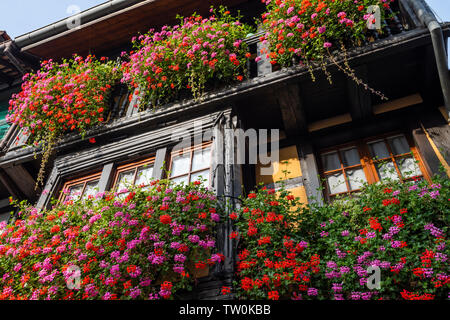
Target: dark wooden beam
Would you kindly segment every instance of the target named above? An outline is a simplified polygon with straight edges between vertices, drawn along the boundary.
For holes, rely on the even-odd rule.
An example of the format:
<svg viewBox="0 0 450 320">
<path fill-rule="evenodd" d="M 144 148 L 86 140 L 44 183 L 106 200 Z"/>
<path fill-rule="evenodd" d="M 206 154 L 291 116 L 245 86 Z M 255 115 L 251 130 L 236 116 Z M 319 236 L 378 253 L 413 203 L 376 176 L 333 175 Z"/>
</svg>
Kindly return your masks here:
<svg viewBox="0 0 450 320">
<path fill-rule="evenodd" d="M 7 199 L 1 199 L 0 202 L 0 209 L 3 209 L 10 206 L 10 202 L 9 198 L 5 198 Z"/>
<path fill-rule="evenodd" d="M 15 199 L 22 199 L 24 198 L 23 193 L 19 190 L 15 184 L 2 168 L 1 170 L 0 168 L 0 181 L 5 187 L 8 191 L 11 196 Z"/>
<path fill-rule="evenodd" d="M 15 72 L 17 71 L 17 69 L 12 63 L 5 59 L 1 59 L 0 61 L 0 65 L 4 65 L 3 66 L 10 69 Z"/>
<path fill-rule="evenodd" d="M 14 54 L 23 64 L 28 66 L 35 70 L 39 69 L 40 67 L 40 58 L 34 55 L 30 54 L 26 52 L 22 52 L 18 50 L 14 50 Z"/>
<path fill-rule="evenodd" d="M 21 165 L 14 165 L 16 166 L 9 167 L 4 169 L 6 173 L 25 196 L 30 200 L 35 200 L 40 193 L 41 190 L 35 189 L 36 183 L 34 179 L 26 169 Z"/>
<path fill-rule="evenodd" d="M 26 72 L 25 68 L 23 66 L 23 62 L 22 62 L 13 54 L 14 49 L 11 45 L 7 45 L 7 47 L 4 53 L 8 58 L 12 65 L 13 64 L 15 68 L 15 69 L 19 71 L 23 76 Z"/>
<path fill-rule="evenodd" d="M 425 134 L 422 128 L 412 129 L 412 135 L 415 144 L 419 150 L 419 152 L 421 155 L 425 166 L 428 172 L 432 175 L 439 173 L 440 162 L 434 151 Z"/>
<path fill-rule="evenodd" d="M 441 91 L 435 89 L 440 87 L 440 86 L 434 52 L 432 45 L 429 45 L 423 48 L 420 71 L 421 71 L 422 75 L 420 83 L 420 93 L 426 103 L 431 105 L 435 105 L 439 104 L 438 100 L 442 95 Z"/>
<path fill-rule="evenodd" d="M 9 76 L 1 71 L 0 72 L 0 82 L 4 82 L 4 83 L 8 84 L 9 87 L 14 81 L 14 78 Z"/>
<path fill-rule="evenodd" d="M 348 96 L 350 104 L 350 111 L 353 121 L 359 121 L 373 116 L 372 109 L 372 104 L 370 92 L 366 89 L 364 87 L 362 84 L 358 85 L 353 79 L 347 78 L 347 88 Z M 368 71 L 366 65 L 362 65 L 360 66 L 354 67 L 355 75 L 360 79 L 366 84 L 368 83 Z"/>
<path fill-rule="evenodd" d="M 449 163 L 450 165 L 450 127 L 442 116 L 438 110 L 431 110 L 427 113 L 411 110 L 409 119 L 403 119 L 403 125 L 406 125 L 412 135 L 415 146 L 417 147 L 426 169 L 431 176 L 438 175 L 445 177 L 450 176 Z M 441 167 L 447 167 L 447 171 L 441 171 Z"/>
<path fill-rule="evenodd" d="M 306 119 L 303 105 L 301 100 L 300 93 L 300 89 L 299 85 L 295 84 L 289 84 L 284 87 L 280 88 L 276 93 L 277 99 L 282 117 L 285 130 L 287 136 L 299 135 L 307 130 Z"/>
</svg>

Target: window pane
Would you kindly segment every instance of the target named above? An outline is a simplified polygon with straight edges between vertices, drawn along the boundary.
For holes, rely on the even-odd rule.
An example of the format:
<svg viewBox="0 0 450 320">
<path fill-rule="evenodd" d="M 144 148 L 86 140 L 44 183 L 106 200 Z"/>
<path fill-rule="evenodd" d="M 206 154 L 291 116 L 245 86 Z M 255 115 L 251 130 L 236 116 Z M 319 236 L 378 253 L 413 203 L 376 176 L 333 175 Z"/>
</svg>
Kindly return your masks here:
<svg viewBox="0 0 450 320">
<path fill-rule="evenodd" d="M 350 166 L 357 165 L 361 163 L 359 154 L 357 149 L 355 148 L 351 148 L 353 149 L 341 150 L 341 154 L 343 162 L 344 162 L 344 166 Z"/>
<path fill-rule="evenodd" d="M 334 194 L 342 192 L 348 192 L 347 188 L 343 174 L 344 173 L 338 173 L 331 175 L 327 175 L 327 181 L 330 194 Z"/>
<path fill-rule="evenodd" d="M 195 171 L 203 169 L 208 168 L 210 167 L 211 149 L 209 148 L 205 148 L 207 149 L 199 150 L 195 151 L 193 156 L 192 169 L 191 171 Z"/>
<path fill-rule="evenodd" d="M 337 152 L 332 152 L 334 153 L 324 154 L 322 156 L 322 160 L 325 171 L 329 171 L 334 170 L 341 168 L 341 164 Z"/>
<path fill-rule="evenodd" d="M 98 191 L 98 186 L 99 180 L 95 180 L 97 181 L 92 181 L 87 183 L 86 186 L 83 196 L 83 199 L 87 199 L 90 196 L 95 196 Z"/>
<path fill-rule="evenodd" d="M 209 186 L 209 179 L 210 174 L 209 170 L 205 170 L 191 175 L 191 182 L 198 181 L 201 175 L 201 178 L 206 180 L 206 182 L 204 182 L 204 186 Z"/>
<path fill-rule="evenodd" d="M 138 170 L 136 180 L 135 186 L 145 185 L 149 185 L 151 181 L 153 173 L 153 167 L 149 165 L 150 166 L 144 167 L 140 167 Z"/>
<path fill-rule="evenodd" d="M 72 200 L 76 201 L 76 200 L 80 199 L 83 190 L 84 184 L 85 183 L 81 183 L 81 184 L 76 185 L 69 188 L 69 190 L 68 197 L 71 197 L 69 198 L 65 198 L 68 200 Z"/>
<path fill-rule="evenodd" d="M 350 187 L 351 190 L 355 190 L 360 189 L 367 180 L 366 179 L 364 172 L 362 168 L 358 168 L 360 169 L 356 169 L 346 170 L 346 172 Z"/>
<path fill-rule="evenodd" d="M 396 136 L 398 137 L 393 137 L 388 139 L 391 149 L 394 155 L 404 154 L 410 152 L 410 148 L 406 139 L 404 136 Z"/>
<path fill-rule="evenodd" d="M 380 179 L 381 180 L 386 180 L 390 179 L 394 180 L 398 180 L 399 178 L 394 165 L 390 160 L 389 162 L 385 162 L 377 164 L 376 164 L 378 175 L 379 173 Z"/>
<path fill-rule="evenodd" d="M 408 178 L 416 176 L 422 175 L 422 173 L 414 158 L 413 157 L 409 157 L 407 158 L 397 159 L 397 164 L 401 172 L 403 177 Z"/>
<path fill-rule="evenodd" d="M 172 162 L 171 173 L 171 177 L 172 177 L 188 173 L 190 168 L 190 154 L 189 152 L 173 157 Z"/>
<path fill-rule="evenodd" d="M 186 176 L 178 177 L 171 180 L 176 184 L 180 184 L 184 182 L 185 186 L 186 185 L 189 183 L 188 179 L 188 175 L 184 175 Z"/>
<path fill-rule="evenodd" d="M 389 151 L 388 150 L 384 141 L 377 141 L 379 142 L 370 143 L 369 145 L 371 152 L 373 158 L 381 159 L 385 158 L 390 157 Z"/>
<path fill-rule="evenodd" d="M 135 173 L 135 169 L 131 169 L 133 170 L 122 172 L 120 173 L 118 178 L 117 191 L 123 190 L 133 184 L 134 175 Z"/>
</svg>

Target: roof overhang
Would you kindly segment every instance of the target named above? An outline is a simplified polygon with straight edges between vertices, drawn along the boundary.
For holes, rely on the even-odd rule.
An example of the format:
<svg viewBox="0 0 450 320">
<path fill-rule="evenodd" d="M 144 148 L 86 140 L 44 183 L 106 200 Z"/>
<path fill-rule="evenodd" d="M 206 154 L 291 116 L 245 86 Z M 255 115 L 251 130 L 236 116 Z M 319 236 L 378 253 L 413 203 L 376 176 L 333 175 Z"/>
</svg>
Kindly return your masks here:
<svg viewBox="0 0 450 320">
<path fill-rule="evenodd" d="M 230 7 L 240 4 L 249 2 L 249 0 L 229 0 L 225 1 L 215 0 L 208 1 L 200 0 L 113 0 L 82 12 L 75 16 L 57 22 L 48 26 L 18 37 L 15 41 L 22 51 L 44 59 L 68 57 L 75 53 L 83 55 L 94 53 L 99 55 L 131 46 L 131 38 L 136 35 L 147 32 L 150 28 L 157 28 L 163 25 L 176 22 L 176 14 L 187 16 L 195 12 L 206 15 L 211 5 L 225 4 Z M 73 18 L 80 18 L 80 26 L 70 28 Z"/>
</svg>

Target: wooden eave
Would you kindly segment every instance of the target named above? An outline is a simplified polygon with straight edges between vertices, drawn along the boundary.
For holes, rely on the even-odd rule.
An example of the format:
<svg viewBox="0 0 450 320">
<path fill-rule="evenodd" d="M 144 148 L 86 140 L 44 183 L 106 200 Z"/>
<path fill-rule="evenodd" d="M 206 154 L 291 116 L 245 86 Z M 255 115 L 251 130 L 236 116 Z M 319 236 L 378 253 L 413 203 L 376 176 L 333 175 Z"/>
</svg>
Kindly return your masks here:
<svg viewBox="0 0 450 320">
<path fill-rule="evenodd" d="M 98 55 L 107 53 L 115 49 L 130 47 L 132 37 L 146 32 L 151 28 L 158 28 L 166 24 L 177 24 L 175 12 L 185 17 L 195 12 L 204 15 L 209 15 L 209 9 L 211 5 L 217 6 L 225 1 L 215 0 L 210 1 L 194 0 L 146 0 L 132 6 L 107 15 L 82 25 L 74 29 L 66 31 L 43 40 L 23 47 L 22 51 L 41 57 L 42 59 L 70 57 L 75 53 L 82 55 L 93 53 Z M 225 4 L 229 7 L 249 2 L 248 0 L 228 0 Z"/>
</svg>

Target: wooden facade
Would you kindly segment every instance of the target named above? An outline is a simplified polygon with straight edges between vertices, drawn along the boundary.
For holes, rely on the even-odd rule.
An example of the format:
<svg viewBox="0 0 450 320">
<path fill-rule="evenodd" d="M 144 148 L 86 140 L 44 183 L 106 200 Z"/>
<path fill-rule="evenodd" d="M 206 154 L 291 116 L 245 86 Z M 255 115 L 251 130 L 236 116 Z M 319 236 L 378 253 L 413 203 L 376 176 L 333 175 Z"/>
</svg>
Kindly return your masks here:
<svg viewBox="0 0 450 320">
<path fill-rule="evenodd" d="M 0 158 L 0 215 L 4 220 L 11 209 L 7 198 L 27 199 L 43 209 L 49 205 L 51 197 L 59 197 L 61 190 L 95 178 L 100 192 L 114 188 L 121 172 L 146 164 L 152 166 L 151 178 L 164 178 L 165 170 L 170 168 L 173 149 L 180 141 L 173 138 L 173 131 L 201 137 L 201 145 L 192 144 L 192 148 L 210 147 L 210 166 L 196 170 L 189 169 L 188 175 L 209 169 L 209 182 L 221 200 L 237 206 L 236 199 L 261 183 L 277 190 L 283 180 L 288 189 L 305 202 L 327 203 L 335 195 L 326 184 L 327 177 L 342 171 L 347 190 L 339 193 L 347 194 L 355 191 L 347 174 L 351 170 L 362 169 L 369 184 L 380 180 L 377 163 L 370 154 L 368 142 L 400 135 L 404 137 L 420 168 L 419 176 L 428 180 L 435 174 L 450 175 L 450 128 L 446 116 L 440 110 L 444 102 L 429 31 L 408 6 L 398 6 L 397 24 L 390 26 L 391 34 L 348 53 L 350 65 L 365 82 L 388 97 L 388 102 L 383 101 L 349 79 L 332 64 L 328 66 L 333 78 L 332 84 L 316 69 L 316 81 L 312 83 L 308 69 L 298 66 L 277 70 L 264 59 L 256 64 L 249 63 L 249 80 L 207 94 L 200 102 L 192 100 L 177 101 L 156 110 L 139 111 L 130 106 L 126 88 L 117 88 L 107 125 L 90 132 L 83 141 L 78 135 L 68 135 L 59 146 L 48 168 L 44 191 L 33 189 L 39 168 L 39 150 L 23 146 L 26 139 L 18 128 L 11 127 L 2 142 Z M 25 68 L 36 68 L 32 61 L 89 52 L 113 57 L 128 47 L 130 38 L 136 34 L 172 21 L 174 12 L 185 14 L 205 11 L 217 1 L 134 1 L 132 5 L 85 22 L 78 30 L 61 32 L 18 48 L 11 39 L 4 40 L 16 47 L 16 55 Z M 278 145 L 279 157 L 272 175 L 260 175 L 261 170 L 265 165 L 260 163 L 236 164 L 236 138 L 232 132 L 237 129 L 280 130 Z M 220 224 L 217 234 L 218 249 L 227 256 L 226 263 L 215 267 L 187 297 L 198 299 L 225 299 L 219 293 L 220 287 L 231 285 L 236 252 L 229 238 L 231 221 Z M 354 146 L 358 151 L 360 163 L 346 165 L 341 158 L 340 167 L 327 170 L 322 160 L 324 154 L 341 150 Z M 3 62 L 11 59 L 0 52 L 0 71 L 4 69 L 9 80 L 0 87 L 0 101 L 19 89 L 21 74 L 18 68 L 12 69 Z M 220 1 L 250 17 L 257 17 L 262 10 L 260 0 Z M 402 180 L 402 173 L 396 160 L 408 157 L 407 152 L 397 153 L 389 149 L 389 158 Z M 256 56 L 261 46 L 256 35 L 246 39 Z M 450 22 L 441 26 L 446 37 L 450 36 Z M 87 141 L 93 136 L 98 141 L 94 146 Z M 197 126 L 200 121 L 202 125 L 200 133 Z"/>
</svg>

